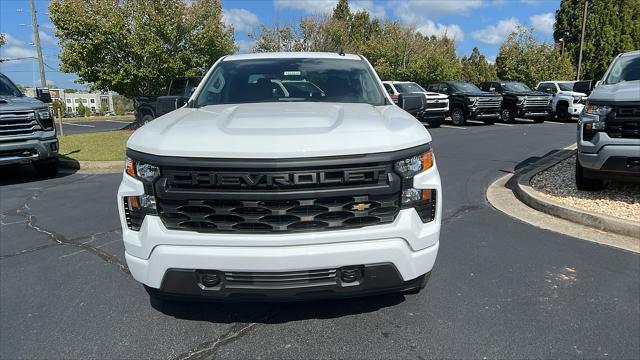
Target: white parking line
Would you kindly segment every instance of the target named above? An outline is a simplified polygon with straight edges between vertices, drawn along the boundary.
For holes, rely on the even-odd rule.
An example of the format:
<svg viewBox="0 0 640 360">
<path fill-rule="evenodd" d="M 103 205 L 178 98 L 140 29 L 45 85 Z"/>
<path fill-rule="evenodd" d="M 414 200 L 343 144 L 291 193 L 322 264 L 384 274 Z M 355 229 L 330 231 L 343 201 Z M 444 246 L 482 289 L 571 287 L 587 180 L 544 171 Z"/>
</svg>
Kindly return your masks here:
<svg viewBox="0 0 640 360">
<path fill-rule="evenodd" d="M 84 127 L 95 127 L 94 125 L 82 124 L 74 123 L 68 122 L 70 123 L 63 123 L 63 125 L 70 125 Z"/>
<path fill-rule="evenodd" d="M 442 124 L 444 125 L 441 125 L 441 127 L 448 128 L 464 130 L 468 129 L 465 127 L 456 126 L 446 125 Z"/>
<path fill-rule="evenodd" d="M 115 120 L 103 120 L 107 122 L 120 123 L 128 124 L 132 122 L 132 121 Z"/>
<path fill-rule="evenodd" d="M 565 125 L 569 123 L 561 122 L 549 121 L 545 121 L 545 123 L 555 124 L 560 125 Z"/>
<path fill-rule="evenodd" d="M 497 122 L 493 124 L 496 125 L 503 126 L 512 127 L 516 125 L 503 123 Z"/>
</svg>

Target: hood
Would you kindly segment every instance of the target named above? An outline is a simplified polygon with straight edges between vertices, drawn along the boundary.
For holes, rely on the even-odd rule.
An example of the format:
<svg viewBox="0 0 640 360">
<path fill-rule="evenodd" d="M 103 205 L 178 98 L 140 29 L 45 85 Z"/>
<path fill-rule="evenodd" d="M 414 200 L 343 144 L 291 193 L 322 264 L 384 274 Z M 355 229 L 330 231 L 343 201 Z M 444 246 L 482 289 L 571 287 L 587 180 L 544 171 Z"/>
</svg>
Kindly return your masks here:
<svg viewBox="0 0 640 360">
<path fill-rule="evenodd" d="M 413 117 L 396 105 L 376 106 L 365 104 L 319 103 L 300 102 L 296 103 L 263 103 L 215 105 L 198 108 L 181 108 L 160 117 L 138 129 L 128 140 L 127 147 L 140 152 L 168 156 L 219 158 L 293 158 L 361 154 L 399 150 L 421 145 L 431 141 L 430 133 Z"/>
<path fill-rule="evenodd" d="M 47 108 L 47 105 L 40 101 L 34 98 L 24 96 L 22 97 L 4 96 L 0 96 L 0 111 L 16 111 L 33 110 L 43 108 Z"/>
<path fill-rule="evenodd" d="M 601 84 L 593 90 L 587 100 L 598 101 L 627 102 L 640 102 L 640 81 L 629 81 L 627 82 L 622 82 L 615 84 Z"/>
<path fill-rule="evenodd" d="M 428 97 L 426 98 L 444 99 L 448 98 L 448 96 L 443 94 L 433 92 L 425 91 L 426 92 L 422 92 Z"/>
</svg>

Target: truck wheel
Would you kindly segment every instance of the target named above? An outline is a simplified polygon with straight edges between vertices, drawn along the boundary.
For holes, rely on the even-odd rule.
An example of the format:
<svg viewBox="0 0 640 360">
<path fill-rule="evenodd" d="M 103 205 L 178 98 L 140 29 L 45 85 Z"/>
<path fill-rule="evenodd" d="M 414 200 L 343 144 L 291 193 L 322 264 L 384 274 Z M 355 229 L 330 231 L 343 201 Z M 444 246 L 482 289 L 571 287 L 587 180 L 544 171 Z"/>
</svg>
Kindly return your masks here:
<svg viewBox="0 0 640 360">
<path fill-rule="evenodd" d="M 503 122 L 508 123 L 512 122 L 514 120 L 515 116 L 515 115 L 512 110 L 511 107 L 507 106 L 508 107 L 503 108 L 501 112 L 501 118 Z"/>
<path fill-rule="evenodd" d="M 603 180 L 586 178 L 584 175 L 584 168 L 580 164 L 578 158 L 576 154 L 576 161 L 575 176 L 576 186 L 578 190 L 589 191 L 595 191 L 602 190 L 604 187 Z"/>
<path fill-rule="evenodd" d="M 57 175 L 58 171 L 58 157 L 51 159 L 43 160 L 35 162 L 34 165 L 37 175 L 43 177 L 52 177 Z"/>
<path fill-rule="evenodd" d="M 142 124 L 145 124 L 153 120 L 154 119 L 153 115 L 149 114 L 146 114 L 142 116 L 141 121 Z"/>
<path fill-rule="evenodd" d="M 557 116 L 558 120 L 563 122 L 567 122 L 571 120 L 571 116 L 568 111 L 568 105 L 564 104 L 559 104 L 557 107 Z"/>
<path fill-rule="evenodd" d="M 458 108 L 453 109 L 451 116 L 453 124 L 457 126 L 461 126 L 465 124 L 466 122 L 466 118 L 463 109 L 462 109 L 458 107 Z"/>
</svg>

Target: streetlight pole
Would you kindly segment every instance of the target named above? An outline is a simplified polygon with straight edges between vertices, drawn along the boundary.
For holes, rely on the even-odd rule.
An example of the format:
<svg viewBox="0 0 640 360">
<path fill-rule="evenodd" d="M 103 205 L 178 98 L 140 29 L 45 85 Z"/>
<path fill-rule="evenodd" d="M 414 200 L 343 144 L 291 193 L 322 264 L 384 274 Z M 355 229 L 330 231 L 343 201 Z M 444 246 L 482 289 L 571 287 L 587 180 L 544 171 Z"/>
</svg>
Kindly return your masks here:
<svg viewBox="0 0 640 360">
<path fill-rule="evenodd" d="M 36 48 L 37 52 L 37 56 L 39 64 L 40 79 L 42 87 L 46 87 L 46 80 L 44 66 L 42 51 L 39 34 L 39 30 L 37 22 L 34 0 L 30 0 L 30 4 L 32 20 L 33 31 L 34 41 Z"/>
<path fill-rule="evenodd" d="M 585 31 L 587 15 L 588 7 L 589 0 L 585 0 L 584 12 L 583 17 L 582 30 L 580 48 L 579 56 L 577 73 L 576 80 L 580 80 L 581 66 L 582 60 L 582 56 L 584 44 Z"/>
</svg>

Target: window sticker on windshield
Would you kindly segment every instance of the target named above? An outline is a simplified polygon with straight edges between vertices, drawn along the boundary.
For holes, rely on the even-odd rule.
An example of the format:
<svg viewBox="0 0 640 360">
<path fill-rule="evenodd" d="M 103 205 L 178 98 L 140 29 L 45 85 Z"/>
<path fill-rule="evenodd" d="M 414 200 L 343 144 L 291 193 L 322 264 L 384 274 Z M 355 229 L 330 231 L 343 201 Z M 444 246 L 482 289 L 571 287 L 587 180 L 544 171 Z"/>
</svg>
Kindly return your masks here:
<svg viewBox="0 0 640 360">
<path fill-rule="evenodd" d="M 301 74 L 301 72 L 299 71 L 284 71 L 284 76 L 300 76 Z"/>
</svg>

